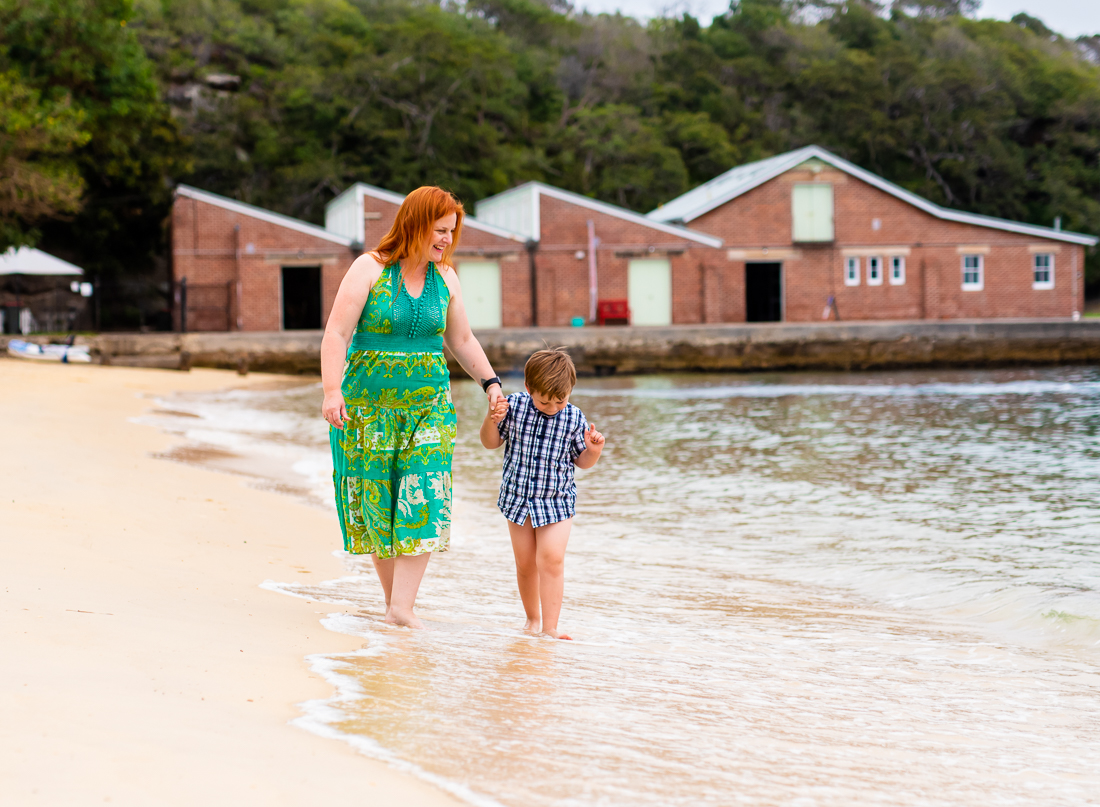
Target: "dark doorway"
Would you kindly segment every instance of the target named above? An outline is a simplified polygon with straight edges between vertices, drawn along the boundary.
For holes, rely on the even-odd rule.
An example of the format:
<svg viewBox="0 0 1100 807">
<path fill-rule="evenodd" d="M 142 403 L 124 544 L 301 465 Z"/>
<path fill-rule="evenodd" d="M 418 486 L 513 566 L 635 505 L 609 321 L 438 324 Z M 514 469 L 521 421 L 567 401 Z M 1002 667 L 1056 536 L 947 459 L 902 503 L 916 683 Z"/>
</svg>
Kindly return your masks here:
<svg viewBox="0 0 1100 807">
<path fill-rule="evenodd" d="M 782 320 L 781 263 L 746 263 L 746 322 L 773 322 Z"/>
<path fill-rule="evenodd" d="M 313 330 L 321 328 L 321 266 L 294 266 L 282 268 L 283 326 L 283 330 Z"/>
</svg>

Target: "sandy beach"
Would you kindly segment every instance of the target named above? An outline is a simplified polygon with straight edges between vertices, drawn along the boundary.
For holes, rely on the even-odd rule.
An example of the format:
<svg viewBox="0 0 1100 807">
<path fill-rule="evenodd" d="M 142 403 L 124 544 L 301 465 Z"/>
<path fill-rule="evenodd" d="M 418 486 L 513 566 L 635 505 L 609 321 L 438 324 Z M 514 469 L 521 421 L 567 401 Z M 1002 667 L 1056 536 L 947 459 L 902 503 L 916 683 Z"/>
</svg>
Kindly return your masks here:
<svg viewBox="0 0 1100 807">
<path fill-rule="evenodd" d="M 351 652 L 363 640 L 324 630 L 319 621 L 340 608 L 260 589 L 263 580 L 318 582 L 347 574 L 333 554 L 340 538 L 334 518 L 285 496 L 247 486 L 245 479 L 155 458 L 180 440 L 132 420 L 156 407 L 155 396 L 271 383 L 275 377 L 202 370 L 184 373 L 92 366 L 34 365 L 4 358 L 0 363 L 0 421 L 4 426 L 0 534 L 3 544 L 3 617 L 6 643 L 0 681 L 5 697 L 0 742 L 0 802 L 16 805 L 121 804 L 356 804 L 451 805 L 460 803 L 441 791 L 355 752 L 344 743 L 320 738 L 290 724 L 301 702 L 331 695 L 331 688 L 307 667 L 307 654 Z"/>
</svg>

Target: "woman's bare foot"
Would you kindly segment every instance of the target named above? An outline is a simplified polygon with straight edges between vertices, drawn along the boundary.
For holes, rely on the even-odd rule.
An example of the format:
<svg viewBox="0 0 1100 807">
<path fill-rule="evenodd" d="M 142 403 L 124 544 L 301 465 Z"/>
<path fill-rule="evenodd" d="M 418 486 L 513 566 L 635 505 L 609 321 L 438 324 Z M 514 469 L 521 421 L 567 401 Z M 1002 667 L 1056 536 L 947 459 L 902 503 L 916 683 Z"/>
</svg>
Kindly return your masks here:
<svg viewBox="0 0 1100 807">
<path fill-rule="evenodd" d="M 384 623 L 400 626 L 408 627 L 414 629 L 424 629 L 424 626 L 420 619 L 411 610 L 405 611 L 392 607 L 387 612 L 384 618 Z"/>
<path fill-rule="evenodd" d="M 572 637 L 556 630 L 546 630 L 542 633 L 550 638 L 562 640 L 572 640 Z"/>
<path fill-rule="evenodd" d="M 540 620 L 536 619 L 526 619 L 523 630 L 529 633 L 539 633 Z"/>
</svg>

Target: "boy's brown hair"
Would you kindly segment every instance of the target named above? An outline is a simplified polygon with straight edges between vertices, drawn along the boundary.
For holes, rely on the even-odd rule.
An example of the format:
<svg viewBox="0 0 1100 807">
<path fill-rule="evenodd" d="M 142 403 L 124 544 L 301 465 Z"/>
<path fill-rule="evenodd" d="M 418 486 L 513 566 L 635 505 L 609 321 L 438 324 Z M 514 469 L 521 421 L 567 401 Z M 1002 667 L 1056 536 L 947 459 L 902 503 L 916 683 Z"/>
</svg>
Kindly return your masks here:
<svg viewBox="0 0 1100 807">
<path fill-rule="evenodd" d="M 536 351 L 526 362 L 524 374 L 526 386 L 533 392 L 538 392 L 546 396 L 559 399 L 566 398 L 571 392 L 576 382 L 576 370 L 570 355 L 561 348 L 550 348 Z"/>
</svg>

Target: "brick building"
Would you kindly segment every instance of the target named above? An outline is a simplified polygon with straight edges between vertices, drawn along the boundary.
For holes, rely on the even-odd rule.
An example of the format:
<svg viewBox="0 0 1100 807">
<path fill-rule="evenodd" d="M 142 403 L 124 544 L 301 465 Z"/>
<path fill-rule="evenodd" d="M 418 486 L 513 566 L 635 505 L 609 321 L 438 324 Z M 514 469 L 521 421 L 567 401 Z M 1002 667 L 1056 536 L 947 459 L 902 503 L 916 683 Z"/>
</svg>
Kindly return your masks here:
<svg viewBox="0 0 1100 807">
<path fill-rule="evenodd" d="M 733 169 L 644 216 L 534 181 L 476 203 L 476 218 L 467 215 L 455 260 L 474 328 L 557 326 L 596 320 L 598 303 L 623 303 L 634 325 L 770 321 L 941 319 L 961 318 L 1070 317 L 1083 309 L 1084 248 L 1098 243 L 1095 237 L 956 211 L 938 206 L 814 145 Z M 323 328 L 341 279 L 357 254 L 374 247 L 392 223 L 404 196 L 359 182 L 328 204 L 324 228 L 186 186 L 178 188 L 172 218 L 173 276 L 177 290 L 175 323 L 189 330 L 283 330 Z"/>
<path fill-rule="evenodd" d="M 513 294 L 517 313 L 526 311 L 525 320 L 516 324 L 552 326 L 568 325 L 575 319 L 595 321 L 598 301 L 622 301 L 628 304 L 633 325 L 660 325 L 702 322 L 706 296 L 711 293 L 704 268 L 708 260 L 714 261 L 723 242 L 719 238 L 671 224 L 655 221 L 622 208 L 536 182 L 530 182 L 477 203 L 477 218 L 484 223 L 490 223 L 528 238 L 537 282 Z"/>
<path fill-rule="evenodd" d="M 299 220 L 183 185 L 177 188 L 171 219 L 172 270 L 175 287 L 174 327 L 190 331 L 212 331 L 233 330 L 266 331 L 322 328 L 341 280 L 360 250 L 354 239 Z"/>
<path fill-rule="evenodd" d="M 1097 244 L 1095 237 L 942 208 L 814 145 L 735 168 L 647 214 L 654 221 L 680 224 L 724 239 L 726 253 L 707 266 L 708 307 L 706 321 L 820 321 L 831 299 L 829 317 L 854 320 L 1046 317 L 1069 317 L 1083 309 L 1084 247 Z"/>
<path fill-rule="evenodd" d="M 328 204 L 325 228 L 188 186 L 178 186 L 172 214 L 172 271 L 175 288 L 174 325 L 190 331 L 322 329 L 344 274 L 364 248 L 372 248 L 391 225 L 403 196 L 359 183 Z M 468 308 L 477 327 L 527 324 L 527 310 L 501 323 L 502 296 L 506 313 L 515 287 L 525 296 L 530 277 L 525 238 L 467 218 L 455 262 L 462 279 Z"/>
</svg>

